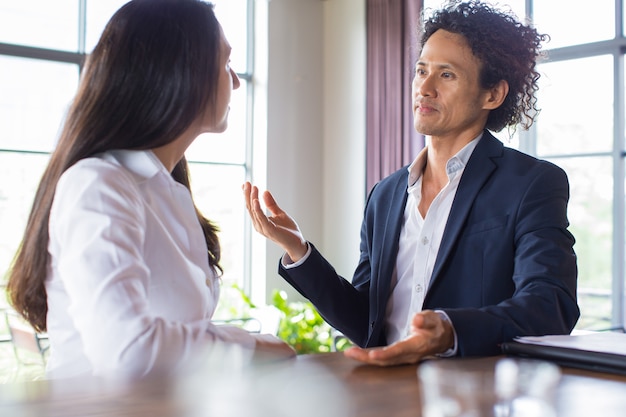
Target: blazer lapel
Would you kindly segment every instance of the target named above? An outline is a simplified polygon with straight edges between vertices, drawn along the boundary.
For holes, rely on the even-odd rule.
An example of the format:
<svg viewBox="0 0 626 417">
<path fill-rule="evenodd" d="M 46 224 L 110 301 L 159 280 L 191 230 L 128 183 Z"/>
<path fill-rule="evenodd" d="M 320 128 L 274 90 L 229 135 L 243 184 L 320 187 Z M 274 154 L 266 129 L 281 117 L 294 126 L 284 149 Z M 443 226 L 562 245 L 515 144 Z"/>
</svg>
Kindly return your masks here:
<svg viewBox="0 0 626 417">
<path fill-rule="evenodd" d="M 444 264 L 449 256 L 454 243 L 457 239 L 471 207 L 477 195 L 485 182 L 496 168 L 492 158 L 502 155 L 503 144 L 486 130 L 471 156 L 465 169 L 457 190 L 443 235 L 440 247 L 428 288 L 430 288 L 438 277 Z"/>
<path fill-rule="evenodd" d="M 404 219 L 404 214 L 407 198 L 408 174 L 405 167 L 406 175 L 400 175 L 394 185 L 393 190 L 391 195 L 386 195 L 391 203 L 388 210 L 386 223 L 384 229 L 384 236 L 380 245 L 375 245 L 381 248 L 378 257 L 378 271 L 372 271 L 377 278 L 374 283 L 378 288 L 374 291 L 377 295 L 375 315 L 378 317 L 384 314 L 389 296 L 391 278 L 395 267 L 395 261 L 398 253 L 399 237 Z"/>
</svg>

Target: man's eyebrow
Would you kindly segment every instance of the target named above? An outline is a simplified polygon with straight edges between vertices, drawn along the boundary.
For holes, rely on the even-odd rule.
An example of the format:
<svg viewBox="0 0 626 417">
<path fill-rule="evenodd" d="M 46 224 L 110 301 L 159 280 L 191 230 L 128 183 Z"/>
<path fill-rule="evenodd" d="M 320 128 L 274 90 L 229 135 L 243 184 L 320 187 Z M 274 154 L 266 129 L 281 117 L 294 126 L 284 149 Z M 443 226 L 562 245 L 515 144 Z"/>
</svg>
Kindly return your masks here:
<svg viewBox="0 0 626 417">
<path fill-rule="evenodd" d="M 447 63 L 442 63 L 438 64 L 434 64 L 434 66 L 438 69 L 452 69 L 455 67 L 451 64 Z M 421 60 L 417 62 L 415 66 L 418 67 L 422 66 L 426 66 L 429 64 L 426 62 Z"/>
</svg>

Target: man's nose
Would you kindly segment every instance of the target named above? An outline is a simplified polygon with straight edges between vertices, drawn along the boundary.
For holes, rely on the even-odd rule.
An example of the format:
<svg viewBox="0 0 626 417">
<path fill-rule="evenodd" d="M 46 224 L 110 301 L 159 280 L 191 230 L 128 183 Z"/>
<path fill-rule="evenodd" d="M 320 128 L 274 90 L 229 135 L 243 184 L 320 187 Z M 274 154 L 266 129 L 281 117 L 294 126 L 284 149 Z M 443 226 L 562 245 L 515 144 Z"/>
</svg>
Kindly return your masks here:
<svg viewBox="0 0 626 417">
<path fill-rule="evenodd" d="M 432 76 L 428 75 L 423 77 L 415 77 L 414 84 L 414 92 L 422 96 L 431 96 L 435 94 L 436 90 L 435 82 Z"/>
</svg>

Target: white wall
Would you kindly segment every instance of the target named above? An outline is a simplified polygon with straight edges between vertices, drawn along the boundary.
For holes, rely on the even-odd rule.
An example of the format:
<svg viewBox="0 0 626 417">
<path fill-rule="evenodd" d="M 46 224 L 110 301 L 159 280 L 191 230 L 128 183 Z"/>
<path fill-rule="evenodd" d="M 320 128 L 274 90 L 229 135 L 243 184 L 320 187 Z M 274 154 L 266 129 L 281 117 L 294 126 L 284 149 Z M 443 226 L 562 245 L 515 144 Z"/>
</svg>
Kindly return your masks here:
<svg viewBox="0 0 626 417">
<path fill-rule="evenodd" d="M 267 119 L 256 121 L 256 132 L 267 130 L 267 166 L 255 165 L 254 181 L 272 192 L 281 206 L 296 219 L 306 238 L 316 244 L 341 274 L 350 278 L 358 260 L 359 231 L 365 196 L 365 0 L 257 0 L 257 11 L 262 20 L 267 12 L 268 62 L 258 61 L 257 66 L 267 66 L 267 90 L 260 88 L 256 98 Z M 274 288 L 286 289 L 292 299 L 297 295 L 277 274 L 277 263 L 282 251 L 277 246 L 256 237 L 253 244 L 261 247 L 261 258 L 254 262 L 253 279 L 253 297 L 268 296 Z M 256 159 L 263 154 L 255 151 Z M 262 67 L 258 74 L 264 76 Z"/>
<path fill-rule="evenodd" d="M 323 230 L 323 252 L 339 272 L 349 280 L 358 262 L 360 229 L 366 195 L 365 156 L 366 130 L 366 65 L 365 0 L 325 0 L 324 5 L 324 133 Z"/>
</svg>

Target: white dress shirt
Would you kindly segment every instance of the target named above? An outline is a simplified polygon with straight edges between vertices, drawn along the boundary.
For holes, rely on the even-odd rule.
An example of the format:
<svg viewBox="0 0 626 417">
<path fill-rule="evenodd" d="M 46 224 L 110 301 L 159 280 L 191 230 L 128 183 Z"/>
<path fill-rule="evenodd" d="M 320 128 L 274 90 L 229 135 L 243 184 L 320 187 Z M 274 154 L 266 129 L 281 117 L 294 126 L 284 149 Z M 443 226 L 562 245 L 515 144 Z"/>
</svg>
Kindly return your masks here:
<svg viewBox="0 0 626 417">
<path fill-rule="evenodd" d="M 76 163 L 63 174 L 58 184 L 49 222 L 49 251 L 51 258 L 46 284 L 48 305 L 47 328 L 51 346 L 47 372 L 48 377 L 66 377 L 84 374 L 141 376 L 154 371 L 168 371 L 188 363 L 195 352 L 204 351 L 220 341 L 237 343 L 247 348 L 254 348 L 254 338 L 246 332 L 234 327 L 213 325 L 210 320 L 218 302 L 220 281 L 208 264 L 207 246 L 193 206 L 189 191 L 175 180 L 151 151 L 112 151 Z"/>
<path fill-rule="evenodd" d="M 424 148 L 409 167 L 408 194 L 404 215 L 404 220 L 399 240 L 399 248 L 395 269 L 390 288 L 391 294 L 386 310 L 387 342 L 390 344 L 408 337 L 413 316 L 422 309 L 424 299 L 429 286 L 443 234 L 462 173 L 480 137 L 480 136 L 469 143 L 454 156 L 447 161 L 446 167 L 448 182 L 433 200 L 424 218 L 420 213 L 418 207 L 421 200 L 422 176 L 427 157 L 428 147 Z M 445 355 L 455 354 L 454 348 Z M 446 318 L 445 313 L 440 312 Z"/>
</svg>

